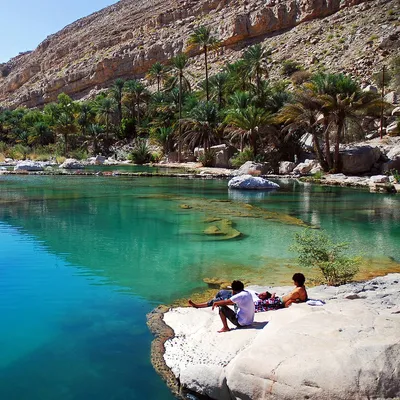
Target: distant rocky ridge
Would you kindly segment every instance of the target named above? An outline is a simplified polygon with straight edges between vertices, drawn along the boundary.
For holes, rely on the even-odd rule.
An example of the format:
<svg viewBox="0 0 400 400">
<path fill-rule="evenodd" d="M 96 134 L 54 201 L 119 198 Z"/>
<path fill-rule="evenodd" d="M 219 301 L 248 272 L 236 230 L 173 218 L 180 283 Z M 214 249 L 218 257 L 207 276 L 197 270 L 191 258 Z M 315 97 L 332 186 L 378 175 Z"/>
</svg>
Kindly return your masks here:
<svg viewBox="0 0 400 400">
<path fill-rule="evenodd" d="M 188 36 L 198 25 L 209 25 L 224 44 L 211 58 L 211 68 L 215 71 L 221 68 L 225 62 L 239 58 L 243 48 L 256 42 L 263 42 L 274 50 L 273 59 L 277 62 L 286 58 L 294 58 L 308 67 L 315 68 L 323 64 L 333 70 L 343 70 L 365 78 L 399 48 L 400 38 L 399 20 L 400 10 L 397 0 L 327 0 L 260 0 L 256 1 L 238 0 L 121 0 L 116 4 L 79 20 L 45 39 L 34 51 L 22 53 L 5 64 L 0 64 L 0 105 L 14 107 L 21 105 L 29 107 L 39 106 L 55 100 L 60 92 L 65 92 L 77 100 L 110 85 L 117 78 L 141 78 L 155 61 L 165 62 L 178 53 L 185 50 Z M 202 78 L 202 58 L 193 50 L 190 54 L 194 59 L 192 71 L 198 79 Z"/>
</svg>

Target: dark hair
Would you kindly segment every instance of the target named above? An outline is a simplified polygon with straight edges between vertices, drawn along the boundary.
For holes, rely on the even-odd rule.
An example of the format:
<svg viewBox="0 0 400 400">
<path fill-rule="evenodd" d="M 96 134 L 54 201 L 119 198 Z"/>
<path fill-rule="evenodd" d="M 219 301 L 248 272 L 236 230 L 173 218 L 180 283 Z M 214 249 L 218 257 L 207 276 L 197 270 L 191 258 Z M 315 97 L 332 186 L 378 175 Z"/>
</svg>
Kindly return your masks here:
<svg viewBox="0 0 400 400">
<path fill-rule="evenodd" d="M 240 281 L 238 281 L 234 280 L 231 284 L 232 290 L 236 292 L 240 292 L 244 290 L 244 284 Z"/>
<path fill-rule="evenodd" d="M 305 282 L 305 276 L 301 273 L 295 273 L 292 278 L 293 281 L 299 286 L 303 286 Z"/>
</svg>

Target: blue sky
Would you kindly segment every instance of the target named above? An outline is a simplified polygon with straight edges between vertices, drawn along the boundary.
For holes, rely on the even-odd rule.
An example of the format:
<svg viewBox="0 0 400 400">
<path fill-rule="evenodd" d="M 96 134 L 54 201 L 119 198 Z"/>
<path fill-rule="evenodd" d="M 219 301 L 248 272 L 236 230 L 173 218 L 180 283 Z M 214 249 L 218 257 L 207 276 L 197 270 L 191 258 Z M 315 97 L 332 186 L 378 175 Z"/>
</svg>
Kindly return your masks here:
<svg viewBox="0 0 400 400">
<path fill-rule="evenodd" d="M 107 6 L 118 2 L 114 0 L 5 0 L 0 0 L 0 13 L 1 17 L 0 30 L 0 63 L 6 61 L 22 52 L 35 49 L 39 43 L 43 41 L 47 36 L 58 31 L 67 25 L 82 17 L 86 16 Z"/>
</svg>

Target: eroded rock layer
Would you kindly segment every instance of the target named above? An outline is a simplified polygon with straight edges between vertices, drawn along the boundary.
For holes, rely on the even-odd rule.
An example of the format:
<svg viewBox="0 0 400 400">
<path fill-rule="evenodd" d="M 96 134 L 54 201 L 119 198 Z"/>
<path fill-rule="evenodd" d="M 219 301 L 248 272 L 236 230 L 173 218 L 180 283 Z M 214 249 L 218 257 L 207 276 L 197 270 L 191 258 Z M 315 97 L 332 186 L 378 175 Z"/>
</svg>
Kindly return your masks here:
<svg viewBox="0 0 400 400">
<path fill-rule="evenodd" d="M 211 57 L 212 69 L 218 69 L 226 62 L 239 57 L 242 48 L 257 41 L 271 40 L 268 44 L 283 54 L 292 47 L 301 49 L 306 32 L 294 32 L 294 28 L 309 22 L 336 14 L 341 11 L 351 16 L 340 26 L 349 26 L 354 18 L 360 18 L 363 11 L 375 15 L 377 10 L 381 10 L 384 21 L 393 19 L 397 21 L 398 7 L 396 1 L 330 0 L 260 0 L 256 1 L 238 0 L 122 0 L 115 4 L 69 25 L 57 33 L 46 38 L 34 51 L 22 53 L 5 64 L 0 64 L 0 105 L 14 107 L 20 105 L 30 107 L 39 106 L 54 100 L 62 91 L 76 98 L 86 97 L 92 91 L 108 86 L 117 78 L 141 78 L 155 61 L 165 62 L 179 52 L 186 50 L 187 38 L 198 25 L 209 25 L 224 44 L 219 51 Z M 331 19 L 326 22 L 321 22 L 307 43 L 323 35 L 326 24 L 338 27 L 338 19 Z M 374 32 L 375 26 L 364 33 L 361 25 L 350 41 L 349 47 Z M 390 22 L 383 31 L 392 34 L 394 48 L 384 50 L 388 52 L 397 49 L 396 26 Z M 392 2 L 394 6 L 390 13 L 384 12 L 382 7 L 390 7 Z M 272 43 L 277 34 L 283 40 Z M 344 45 L 343 59 L 349 59 Z M 286 35 L 288 31 L 293 31 L 295 36 Z M 195 49 L 189 55 L 197 57 Z M 305 46 L 303 55 L 309 55 Z M 356 13 L 348 11 L 357 8 Z M 382 56 L 378 59 L 373 62 L 382 61 Z M 379 19 L 377 26 L 382 25 Z M 336 67 L 341 66 L 339 60 Z"/>
</svg>

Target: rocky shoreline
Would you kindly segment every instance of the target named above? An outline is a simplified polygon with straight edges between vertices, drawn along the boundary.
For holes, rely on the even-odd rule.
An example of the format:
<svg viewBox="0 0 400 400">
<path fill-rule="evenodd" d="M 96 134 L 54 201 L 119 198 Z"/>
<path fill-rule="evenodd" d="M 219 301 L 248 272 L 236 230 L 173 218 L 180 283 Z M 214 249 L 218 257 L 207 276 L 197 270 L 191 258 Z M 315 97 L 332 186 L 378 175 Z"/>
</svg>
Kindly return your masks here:
<svg viewBox="0 0 400 400">
<path fill-rule="evenodd" d="M 237 170 L 221 168 L 201 167 L 198 163 L 164 164 L 148 164 L 151 166 L 168 169 L 186 169 L 188 172 L 136 172 L 112 171 L 90 171 L 82 169 L 70 169 L 48 168 L 41 170 L 6 170 L 15 165 L 3 163 L 0 166 L 0 175 L 57 175 L 80 176 L 120 176 L 143 177 L 171 177 L 191 179 L 230 179 L 237 174 Z M 330 186 L 338 186 L 367 189 L 371 192 L 390 193 L 400 193 L 400 183 L 395 182 L 388 175 L 358 176 L 349 176 L 342 174 L 327 174 L 317 178 L 309 174 L 302 175 L 298 174 L 264 174 L 260 176 L 266 179 L 294 179 L 302 182 Z M 122 164 L 111 164 L 117 166 L 125 166 L 129 164 L 124 163 Z"/>
<path fill-rule="evenodd" d="M 209 309 L 196 309 L 185 307 L 159 309 L 149 315 L 149 328 L 156 336 L 152 349 L 152 363 L 166 381 L 176 396 L 185 398 L 187 391 L 214 399 L 293 399 L 300 395 L 308 399 L 395 399 L 400 397 L 400 272 L 364 282 L 356 282 L 338 287 L 320 286 L 309 289 L 309 298 L 324 300 L 326 304 L 321 307 L 313 307 L 307 304 L 294 305 L 288 309 L 256 314 L 256 321 L 252 329 L 234 330 L 224 334 L 217 333 L 220 322 L 217 314 Z M 279 296 L 288 291 L 289 287 L 274 288 Z M 252 287 L 259 291 L 272 288 Z"/>
</svg>

